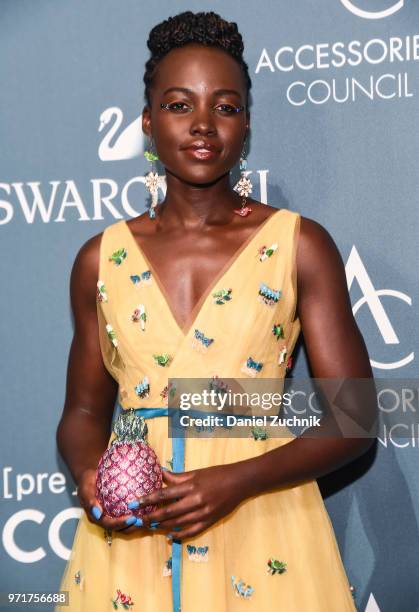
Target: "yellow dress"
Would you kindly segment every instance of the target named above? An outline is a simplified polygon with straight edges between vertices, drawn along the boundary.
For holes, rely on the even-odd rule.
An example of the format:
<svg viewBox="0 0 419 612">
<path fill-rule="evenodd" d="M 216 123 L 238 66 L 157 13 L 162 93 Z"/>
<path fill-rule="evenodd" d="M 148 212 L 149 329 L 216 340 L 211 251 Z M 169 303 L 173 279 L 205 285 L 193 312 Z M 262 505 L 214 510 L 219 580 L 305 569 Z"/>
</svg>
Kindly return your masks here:
<svg viewBox="0 0 419 612">
<path fill-rule="evenodd" d="M 105 365 L 119 384 L 119 400 L 122 408 L 165 407 L 168 378 L 254 377 L 284 379 L 287 366 L 300 330 L 300 323 L 296 315 L 296 272 L 295 257 L 300 221 L 299 213 L 281 209 L 272 214 L 229 260 L 194 309 L 187 328 L 181 329 L 172 313 L 164 288 L 123 220 L 105 229 L 101 244 L 100 269 L 101 288 L 98 292 L 98 314 L 101 348 Z M 263 611 L 279 609 L 283 612 L 353 612 L 355 607 L 330 520 L 315 480 L 289 488 L 279 488 L 243 501 L 235 510 L 208 529 L 182 542 L 180 593 L 182 612 L 236 612 L 244 610 Z M 105 541 L 103 528 L 91 523 L 84 514 L 78 524 L 71 554 L 59 589 L 70 592 L 69 612 L 102 612 L 115 609 L 127 609 L 140 612 L 169 612 L 173 611 L 171 563 L 172 545 L 163 532 L 139 529 L 130 535 L 114 533 L 111 546 Z M 245 460 L 292 441 L 291 432 L 289 438 L 186 438 L 184 467 L 186 471 Z M 168 436 L 167 417 L 148 419 L 148 440 L 163 466 L 169 467 L 172 459 L 172 440 Z M 151 391 L 147 398 L 138 397 L 136 389 L 146 376 Z M 199 350 L 196 331 L 213 341 L 205 350 Z M 163 368 L 152 357 L 157 354 L 168 354 L 172 360 Z M 216 303 L 213 293 L 230 288 L 229 299 Z M 272 330 L 275 324 L 283 324 L 284 337 L 276 338 Z M 273 290 L 266 300 L 260 298 L 261 286 Z M 272 571 L 271 559 L 285 564 L 280 571 Z M 146 315 L 145 323 L 138 317 L 140 304 Z M 277 245 L 269 257 L 262 248 Z M 280 298 L 272 301 L 272 296 L 279 288 Z M 132 599 L 123 605 L 123 595 Z"/>
</svg>

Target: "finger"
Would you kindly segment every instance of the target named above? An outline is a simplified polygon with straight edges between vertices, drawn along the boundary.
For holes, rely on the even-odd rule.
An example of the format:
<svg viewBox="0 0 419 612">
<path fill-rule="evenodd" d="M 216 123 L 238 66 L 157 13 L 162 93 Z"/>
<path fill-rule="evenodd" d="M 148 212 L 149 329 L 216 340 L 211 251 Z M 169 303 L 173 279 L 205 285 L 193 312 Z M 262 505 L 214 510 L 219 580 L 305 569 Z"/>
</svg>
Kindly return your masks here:
<svg viewBox="0 0 419 612">
<path fill-rule="evenodd" d="M 165 521 L 164 521 L 159 524 L 159 528 L 171 531 L 175 528 L 181 528 L 184 526 L 199 522 L 202 522 L 203 518 L 202 514 L 202 510 L 195 510 L 195 511 L 183 514 Z M 178 537 L 179 530 L 173 534 L 173 537 Z"/>
<path fill-rule="evenodd" d="M 192 475 L 192 472 L 181 472 L 177 473 L 164 469 L 162 470 L 163 478 L 164 482 L 175 484 L 180 484 L 190 479 Z"/>
<path fill-rule="evenodd" d="M 167 536 L 175 540 L 180 540 L 189 537 L 193 536 L 205 530 L 209 525 L 201 521 L 191 526 L 186 528 L 179 531 L 174 531 L 173 533 L 169 533 Z"/>
<path fill-rule="evenodd" d="M 184 498 L 180 501 L 171 503 L 161 507 L 150 513 L 148 513 L 143 517 L 145 525 L 148 526 L 152 523 L 156 522 L 161 523 L 168 520 L 182 516 L 196 510 L 200 507 L 193 498 Z"/>
<path fill-rule="evenodd" d="M 183 497 L 191 491 L 191 487 L 190 483 L 182 483 L 184 484 L 173 485 L 168 487 L 157 489 L 151 493 L 136 500 L 128 504 L 128 508 L 132 510 L 136 509 L 141 505 L 143 506 L 163 503 L 174 499 Z"/>
</svg>

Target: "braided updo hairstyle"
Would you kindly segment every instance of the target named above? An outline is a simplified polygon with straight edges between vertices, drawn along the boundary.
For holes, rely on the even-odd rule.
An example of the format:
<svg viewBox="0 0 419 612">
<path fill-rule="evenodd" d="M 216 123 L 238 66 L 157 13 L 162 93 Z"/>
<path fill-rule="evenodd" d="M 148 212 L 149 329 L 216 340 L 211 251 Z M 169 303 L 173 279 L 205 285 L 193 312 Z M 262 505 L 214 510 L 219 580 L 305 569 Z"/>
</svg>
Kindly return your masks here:
<svg viewBox="0 0 419 612">
<path fill-rule="evenodd" d="M 251 87 L 251 82 L 247 64 L 243 58 L 244 45 L 236 23 L 228 22 L 213 12 L 202 12 L 194 13 L 190 11 L 186 11 L 168 19 L 155 26 L 150 32 L 147 44 L 151 54 L 145 66 L 144 82 L 145 86 L 145 98 L 148 105 L 150 105 L 150 91 L 156 67 L 162 58 L 174 48 L 182 47 L 189 43 L 194 43 L 221 48 L 237 61 L 243 71 L 248 98 Z"/>
</svg>

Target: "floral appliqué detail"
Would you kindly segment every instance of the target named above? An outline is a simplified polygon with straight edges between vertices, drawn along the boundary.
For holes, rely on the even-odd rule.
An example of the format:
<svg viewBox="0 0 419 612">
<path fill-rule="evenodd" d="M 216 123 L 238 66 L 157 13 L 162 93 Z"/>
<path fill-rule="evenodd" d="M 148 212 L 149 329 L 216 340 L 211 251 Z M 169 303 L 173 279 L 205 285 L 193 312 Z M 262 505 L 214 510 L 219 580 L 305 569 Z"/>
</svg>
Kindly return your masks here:
<svg viewBox="0 0 419 612">
<path fill-rule="evenodd" d="M 126 259 L 127 255 L 127 252 L 125 248 L 121 248 L 116 251 L 109 257 L 109 261 L 114 263 L 114 264 L 118 266 L 122 264 L 122 262 Z"/>
<path fill-rule="evenodd" d="M 115 610 L 119 608 L 121 605 L 121 609 L 127 610 L 134 606 L 134 602 L 132 601 L 131 596 L 126 595 L 122 593 L 118 588 L 117 591 L 117 596 L 116 598 L 111 600 L 114 608 Z"/>
<path fill-rule="evenodd" d="M 281 365 L 285 362 L 287 355 L 287 348 L 285 345 L 280 349 L 278 357 L 278 364 Z"/>
<path fill-rule="evenodd" d="M 254 440 L 265 440 L 268 438 L 268 434 L 265 428 L 259 427 L 260 426 L 256 426 L 251 429 L 251 432 Z"/>
<path fill-rule="evenodd" d="M 79 570 L 75 573 L 74 577 L 74 581 L 76 585 L 78 585 L 80 590 L 83 590 L 84 584 L 84 578 L 81 574 L 80 570 Z"/>
<path fill-rule="evenodd" d="M 222 305 L 231 300 L 232 298 L 231 296 L 232 290 L 231 288 L 227 289 L 226 288 L 222 288 L 222 289 L 213 293 L 212 296 L 214 299 L 214 303 L 220 305 Z"/>
<path fill-rule="evenodd" d="M 208 562 L 208 556 L 209 546 L 196 546 L 188 544 L 187 547 L 187 553 L 189 561 L 198 562 Z"/>
<path fill-rule="evenodd" d="M 142 331 L 145 331 L 145 324 L 147 320 L 147 317 L 144 305 L 143 304 L 139 304 L 135 310 L 133 312 L 131 316 L 131 320 L 134 322 L 140 322 L 140 326 Z"/>
<path fill-rule="evenodd" d="M 141 275 L 130 275 L 130 278 L 134 285 L 138 288 L 139 288 L 152 285 L 152 274 L 150 270 L 147 270 L 143 272 L 142 271 Z"/>
<path fill-rule="evenodd" d="M 268 287 L 265 283 L 261 283 L 259 290 L 259 301 L 269 306 L 274 306 L 279 300 L 281 296 L 282 292 L 279 290 L 275 290 Z"/>
<path fill-rule="evenodd" d="M 241 371 L 249 376 L 254 377 L 261 371 L 263 367 L 263 363 L 261 362 L 257 362 L 252 359 L 252 357 L 248 357 L 248 358 L 243 366 L 242 365 Z"/>
<path fill-rule="evenodd" d="M 108 324 L 106 326 L 106 331 L 109 339 L 116 348 L 118 346 L 118 342 L 117 338 L 116 333 L 113 329 L 112 325 Z"/>
<path fill-rule="evenodd" d="M 281 338 L 284 338 L 284 326 L 281 324 L 274 324 L 272 328 L 272 332 L 275 338 L 278 340 Z"/>
<path fill-rule="evenodd" d="M 354 586 L 352 585 L 350 585 L 350 591 L 352 595 L 352 596 L 355 600 L 356 596 L 356 590 Z"/>
<path fill-rule="evenodd" d="M 267 563 L 267 573 L 271 574 L 272 575 L 285 573 L 286 571 L 286 563 L 277 560 L 273 558 L 270 558 Z"/>
<path fill-rule="evenodd" d="M 160 396 L 166 407 L 168 404 L 168 388 L 167 384 L 161 392 L 160 391 Z"/>
<path fill-rule="evenodd" d="M 97 285 L 97 291 L 96 295 L 98 303 L 99 302 L 106 302 L 108 301 L 108 297 L 106 289 L 104 284 L 102 280 L 98 280 Z"/>
<path fill-rule="evenodd" d="M 141 398 L 146 398 L 149 396 L 150 390 L 150 386 L 149 381 L 147 376 L 145 376 L 141 382 L 137 385 L 135 387 L 135 393 Z"/>
<path fill-rule="evenodd" d="M 202 332 L 195 328 L 194 333 L 194 337 L 192 341 L 192 348 L 202 353 L 205 353 L 214 341 L 214 339 L 209 338 L 205 336 Z"/>
<path fill-rule="evenodd" d="M 263 262 L 264 261 L 273 255 L 273 253 L 277 250 L 278 246 L 277 243 L 275 243 L 268 247 L 265 245 L 261 247 L 258 251 L 259 261 Z"/>
<path fill-rule="evenodd" d="M 153 354 L 153 357 L 157 365 L 164 367 L 170 364 L 171 359 L 170 355 L 166 354 Z"/>
<path fill-rule="evenodd" d="M 220 379 L 218 375 L 214 375 L 210 381 L 208 386 L 210 391 L 214 390 L 217 394 L 220 394 L 225 395 L 228 391 L 228 385 L 224 381 Z"/>
<path fill-rule="evenodd" d="M 234 590 L 236 595 L 244 598 L 248 598 L 253 594 L 254 590 L 250 585 L 246 585 L 244 581 L 240 579 L 236 584 L 235 580 L 235 576 L 231 576 L 231 578 L 232 586 Z"/>
<path fill-rule="evenodd" d="M 171 576 L 172 574 L 172 557 L 168 557 L 170 558 L 165 562 L 163 569 L 163 576 Z"/>
</svg>

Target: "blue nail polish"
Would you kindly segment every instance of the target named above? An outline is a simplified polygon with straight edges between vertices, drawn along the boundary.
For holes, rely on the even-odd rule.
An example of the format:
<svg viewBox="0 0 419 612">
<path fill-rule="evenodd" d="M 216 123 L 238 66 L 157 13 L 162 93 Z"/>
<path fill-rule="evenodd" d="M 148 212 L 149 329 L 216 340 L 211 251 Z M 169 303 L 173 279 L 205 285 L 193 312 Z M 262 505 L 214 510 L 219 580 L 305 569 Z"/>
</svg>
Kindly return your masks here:
<svg viewBox="0 0 419 612">
<path fill-rule="evenodd" d="M 139 502 L 137 501 L 132 501 L 128 503 L 128 507 L 130 510 L 137 509 L 138 509 L 139 505 Z"/>
<path fill-rule="evenodd" d="M 156 527 L 160 524 L 159 523 L 158 521 L 154 521 L 150 523 L 150 528 L 153 529 L 158 528 Z"/>
<path fill-rule="evenodd" d="M 136 527 L 140 527 L 143 526 L 143 520 L 141 518 L 137 518 L 135 524 Z"/>
<path fill-rule="evenodd" d="M 173 540 L 173 537 L 170 533 L 169 535 L 168 533 L 167 538 L 171 540 L 172 538 Z"/>
<path fill-rule="evenodd" d="M 99 507 L 97 506 L 93 506 L 91 509 L 91 513 L 96 520 L 99 520 L 102 514 L 102 513 Z"/>
<path fill-rule="evenodd" d="M 173 530 L 176 531 L 180 531 L 181 529 L 181 527 L 173 527 Z"/>
<path fill-rule="evenodd" d="M 125 522 L 126 525 L 134 525 L 132 524 L 136 523 L 137 519 L 135 516 L 131 516 L 127 518 Z"/>
<path fill-rule="evenodd" d="M 162 465 L 162 470 L 164 471 L 168 471 L 168 468 L 167 467 L 163 467 Z"/>
</svg>

